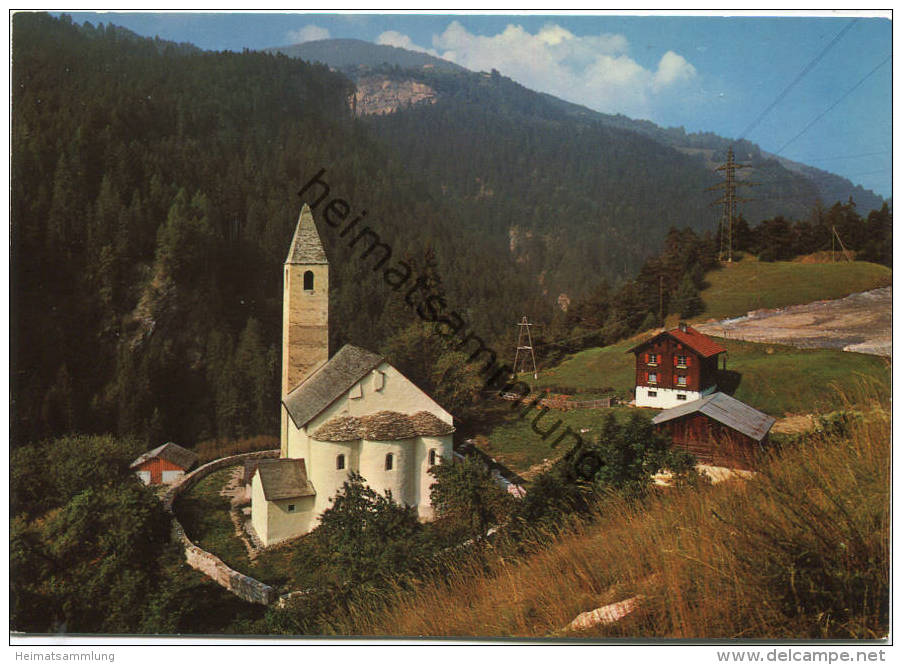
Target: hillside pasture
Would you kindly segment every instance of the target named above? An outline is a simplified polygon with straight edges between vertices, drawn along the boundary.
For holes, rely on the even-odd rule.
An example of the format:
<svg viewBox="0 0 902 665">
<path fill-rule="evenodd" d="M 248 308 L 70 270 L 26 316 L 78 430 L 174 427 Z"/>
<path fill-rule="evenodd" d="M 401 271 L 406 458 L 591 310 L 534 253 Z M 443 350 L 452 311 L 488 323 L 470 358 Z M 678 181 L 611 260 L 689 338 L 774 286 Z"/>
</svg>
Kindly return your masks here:
<svg viewBox="0 0 902 665">
<path fill-rule="evenodd" d="M 725 264 L 719 269 L 706 274 L 707 287 L 700 294 L 707 309 L 692 321 L 738 317 L 756 309 L 771 309 L 821 300 L 841 298 L 854 293 L 890 285 L 892 281 L 892 272 L 888 267 L 866 262 L 808 263 L 796 262 L 762 262 L 753 257 L 745 257 L 739 261 Z"/>
</svg>

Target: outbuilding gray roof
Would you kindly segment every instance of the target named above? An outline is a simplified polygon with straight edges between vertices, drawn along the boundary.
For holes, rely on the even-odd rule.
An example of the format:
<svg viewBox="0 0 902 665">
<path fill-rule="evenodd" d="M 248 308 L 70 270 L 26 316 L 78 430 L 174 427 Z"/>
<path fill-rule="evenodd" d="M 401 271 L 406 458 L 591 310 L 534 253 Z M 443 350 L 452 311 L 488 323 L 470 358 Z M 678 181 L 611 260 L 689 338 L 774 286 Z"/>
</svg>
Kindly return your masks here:
<svg viewBox="0 0 902 665">
<path fill-rule="evenodd" d="M 383 362 L 383 357 L 354 345 L 345 345 L 334 356 L 294 389 L 284 398 L 283 402 L 296 427 L 303 427 L 348 390 L 368 373 Z"/>
<path fill-rule="evenodd" d="M 288 255 L 285 264 L 328 264 L 327 259 L 310 207 L 305 203 L 301 210 Z"/>
<path fill-rule="evenodd" d="M 132 462 L 129 468 L 134 468 L 154 458 L 162 458 L 183 469 L 187 470 L 198 461 L 198 455 L 194 452 L 171 442 L 167 442 L 141 455 Z"/>
<path fill-rule="evenodd" d="M 256 469 L 260 477 L 265 499 L 269 501 L 313 496 L 317 493 L 307 478 L 305 463 L 303 459 L 260 459 Z"/>
<path fill-rule="evenodd" d="M 759 442 L 765 437 L 775 422 L 774 418 L 724 393 L 716 392 L 703 398 L 665 410 L 654 417 L 652 423 L 658 424 L 673 420 L 684 416 L 699 412 Z"/>
</svg>

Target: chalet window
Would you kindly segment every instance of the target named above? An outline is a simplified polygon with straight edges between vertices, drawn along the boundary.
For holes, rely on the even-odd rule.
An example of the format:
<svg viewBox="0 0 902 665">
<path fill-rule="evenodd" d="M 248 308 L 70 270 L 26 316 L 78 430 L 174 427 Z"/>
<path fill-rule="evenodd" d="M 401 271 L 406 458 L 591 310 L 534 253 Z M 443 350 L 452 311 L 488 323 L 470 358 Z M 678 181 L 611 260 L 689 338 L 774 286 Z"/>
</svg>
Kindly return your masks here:
<svg viewBox="0 0 902 665">
<path fill-rule="evenodd" d="M 393 453 L 387 453 L 385 459 L 385 470 L 390 472 L 393 468 Z"/>
<path fill-rule="evenodd" d="M 650 353 L 649 355 L 648 353 L 648 364 L 651 365 L 657 365 L 658 361 L 658 355 L 654 353 Z"/>
<path fill-rule="evenodd" d="M 685 394 L 677 394 L 676 399 L 679 401 L 686 401 L 687 397 Z"/>
<path fill-rule="evenodd" d="M 648 373 L 648 382 L 651 383 L 657 383 L 657 374 L 653 372 L 652 373 Z"/>
<path fill-rule="evenodd" d="M 304 272 L 303 279 L 303 289 L 306 291 L 312 291 L 314 288 L 314 275 L 312 271 L 308 270 Z"/>
<path fill-rule="evenodd" d="M 677 356 L 677 367 L 684 368 L 688 366 L 688 362 L 687 357 L 686 355 L 681 355 Z"/>
<path fill-rule="evenodd" d="M 680 386 L 686 386 L 687 384 L 687 377 L 685 376 L 678 376 L 677 379 L 677 385 Z"/>
<path fill-rule="evenodd" d="M 436 462 L 436 453 L 435 449 L 430 449 L 428 457 L 428 462 L 429 466 L 435 466 Z"/>
<path fill-rule="evenodd" d="M 657 397 L 657 392 L 655 391 L 648 391 L 647 395 L 648 395 L 649 398 L 653 398 Z"/>
<path fill-rule="evenodd" d="M 296 505 L 294 504 L 288 504 L 287 508 L 288 512 L 295 512 L 296 509 Z"/>
<path fill-rule="evenodd" d="M 345 455 L 340 453 L 337 457 L 336 462 L 336 469 L 339 470 L 343 470 L 345 467 Z"/>
</svg>

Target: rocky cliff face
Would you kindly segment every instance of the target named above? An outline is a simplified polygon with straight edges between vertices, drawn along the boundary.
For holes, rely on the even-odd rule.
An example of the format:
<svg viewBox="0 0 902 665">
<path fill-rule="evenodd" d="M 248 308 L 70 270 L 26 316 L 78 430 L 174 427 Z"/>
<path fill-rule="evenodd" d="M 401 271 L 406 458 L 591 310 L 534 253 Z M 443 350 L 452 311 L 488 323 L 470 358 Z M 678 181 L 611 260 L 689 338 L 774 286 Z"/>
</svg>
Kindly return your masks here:
<svg viewBox="0 0 902 665">
<path fill-rule="evenodd" d="M 436 93 L 430 86 L 413 80 L 396 81 L 378 77 L 365 77 L 357 80 L 357 90 L 355 94 L 349 101 L 353 110 L 358 115 L 382 115 L 392 113 L 400 108 L 421 104 L 434 104 L 436 100 Z"/>
</svg>

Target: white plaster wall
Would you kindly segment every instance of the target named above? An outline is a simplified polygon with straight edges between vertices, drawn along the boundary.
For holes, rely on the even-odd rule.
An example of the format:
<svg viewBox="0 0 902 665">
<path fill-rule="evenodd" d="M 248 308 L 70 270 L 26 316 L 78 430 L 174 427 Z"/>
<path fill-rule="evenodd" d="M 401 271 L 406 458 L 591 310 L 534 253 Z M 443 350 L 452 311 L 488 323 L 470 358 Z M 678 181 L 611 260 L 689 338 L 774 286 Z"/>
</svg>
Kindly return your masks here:
<svg viewBox="0 0 902 665">
<path fill-rule="evenodd" d="M 380 494 L 390 489 L 395 503 L 416 505 L 414 478 L 415 439 L 408 440 L 385 442 L 363 440 L 360 444 L 360 474 L 365 478 L 368 485 Z M 393 454 L 393 468 L 389 471 L 385 471 L 385 459 L 388 452 Z"/>
<path fill-rule="evenodd" d="M 267 538 L 264 542 L 266 546 L 294 537 L 308 533 L 316 526 L 316 516 L 314 506 L 314 496 L 279 500 L 267 502 L 267 515 L 268 519 Z M 294 513 L 287 510 L 291 504 L 295 506 Z"/>
<path fill-rule="evenodd" d="M 310 449 L 311 439 L 307 432 L 315 431 L 308 427 L 297 428 L 289 416 L 286 408 L 283 403 L 282 410 L 287 423 L 287 450 L 280 455 L 284 457 L 298 459 L 304 459 L 309 474 L 311 470 L 311 466 L 309 462 L 311 453 Z"/>
<path fill-rule="evenodd" d="M 162 484 L 171 484 L 176 482 L 185 475 L 184 470 L 163 470 L 162 473 Z"/>
<path fill-rule="evenodd" d="M 309 432 L 314 432 L 323 423 L 339 415 L 362 416 L 385 410 L 395 411 L 411 415 L 419 411 L 428 411 L 443 421 L 452 424 L 454 418 L 439 405 L 396 369 L 384 361 L 374 371 L 369 373 L 358 382 L 362 390 L 362 398 L 351 399 L 347 394 L 352 392 L 354 387 L 340 397 L 309 423 L 307 428 Z M 373 374 L 377 370 L 385 375 L 383 390 L 379 391 L 374 389 L 375 378 Z"/>
<path fill-rule="evenodd" d="M 701 398 L 703 394 L 696 391 L 692 391 L 662 388 L 655 388 L 644 386 L 636 386 L 636 406 L 657 408 L 664 409 L 675 407 Z M 648 391 L 657 392 L 657 397 L 648 397 Z M 686 400 L 678 400 L 676 395 L 686 395 Z"/>
<path fill-rule="evenodd" d="M 331 505 L 330 499 L 341 487 L 348 477 L 350 471 L 358 469 L 357 462 L 359 442 L 328 442 L 312 441 L 309 456 L 305 461 L 308 472 L 308 477 L 317 493 L 314 510 L 317 516 Z M 337 469 L 337 457 L 341 454 L 345 454 L 345 467 L 342 471 Z"/>
<path fill-rule="evenodd" d="M 451 434 L 445 436 L 425 436 L 419 437 L 416 443 L 414 478 L 415 490 L 417 499 L 416 503 L 419 517 L 426 520 L 434 518 L 434 512 L 431 505 L 430 494 L 430 489 L 436 478 L 427 472 L 430 467 L 429 462 L 429 450 L 436 449 L 436 464 L 451 463 L 453 446 Z"/>
<path fill-rule="evenodd" d="M 261 541 L 265 546 L 268 542 L 268 509 L 259 475 L 259 473 L 255 471 L 251 481 L 251 503 L 252 507 L 251 522 L 254 529 Z"/>
</svg>

